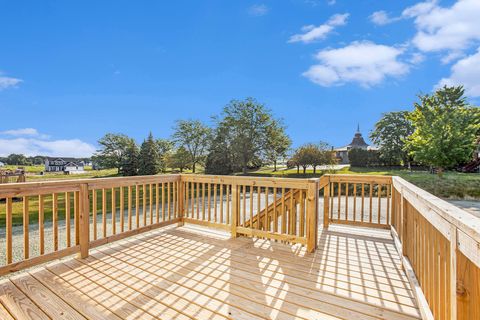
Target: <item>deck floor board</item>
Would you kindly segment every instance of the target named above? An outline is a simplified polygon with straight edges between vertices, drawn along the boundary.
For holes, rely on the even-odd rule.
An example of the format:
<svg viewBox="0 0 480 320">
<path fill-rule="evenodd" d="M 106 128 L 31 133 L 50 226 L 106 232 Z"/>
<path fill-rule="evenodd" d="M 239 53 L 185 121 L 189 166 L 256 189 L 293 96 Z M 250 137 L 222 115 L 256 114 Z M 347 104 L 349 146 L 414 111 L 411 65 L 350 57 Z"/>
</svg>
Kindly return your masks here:
<svg viewBox="0 0 480 320">
<path fill-rule="evenodd" d="M 87 259 L 78 260 L 74 258 L 65 259 L 18 274 L 2 282 L 2 294 L 0 298 L 0 317 L 19 319 L 58 318 L 71 319 L 331 319 L 396 319 L 400 320 L 419 319 L 420 315 L 409 283 L 400 266 L 400 258 L 387 231 L 345 226 L 331 226 L 329 230 L 320 230 L 317 252 L 310 254 L 300 245 L 288 245 L 263 239 L 241 238 L 231 239 L 221 233 L 213 233 L 198 227 L 187 226 L 179 228 L 159 229 L 94 249 Z"/>
</svg>

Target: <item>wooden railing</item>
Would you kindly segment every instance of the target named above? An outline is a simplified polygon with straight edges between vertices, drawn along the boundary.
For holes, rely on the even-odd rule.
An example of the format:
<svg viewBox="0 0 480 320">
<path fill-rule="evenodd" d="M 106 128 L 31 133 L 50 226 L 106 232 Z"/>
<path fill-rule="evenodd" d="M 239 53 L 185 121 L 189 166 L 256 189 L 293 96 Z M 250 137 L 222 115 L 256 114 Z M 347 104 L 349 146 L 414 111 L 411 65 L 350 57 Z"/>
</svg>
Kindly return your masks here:
<svg viewBox="0 0 480 320">
<path fill-rule="evenodd" d="M 0 242 L 0 246 L 4 247 L 0 254 L 5 254 L 5 265 L 0 267 L 0 275 L 12 272 L 41 263 L 76 253 L 83 257 L 88 256 L 88 249 L 134 234 L 181 221 L 180 210 L 182 204 L 180 188 L 180 175 L 164 175 L 162 176 L 144 176 L 124 178 L 89 179 L 77 180 L 16 183 L 0 185 L 0 216 L 5 216 L 4 225 L 4 241 Z"/>
<path fill-rule="evenodd" d="M 162 175 L 154 176 L 18 183 L 0 185 L 0 250 L 5 262 L 0 268 L 1 275 L 76 253 L 81 257 L 87 257 L 91 248 L 129 236 L 171 224 L 191 223 L 220 229 L 231 233 L 232 237 L 245 236 L 258 237 L 305 245 L 309 252 L 314 251 L 317 245 L 319 212 L 323 212 L 323 227 L 327 228 L 332 224 L 343 224 L 381 228 L 390 228 L 402 260 L 402 264 L 411 282 L 424 318 L 429 319 L 480 319 L 480 220 L 462 210 L 439 199 L 398 177 L 343 175 L 326 175 L 318 179 L 296 179 L 193 175 Z"/>
<path fill-rule="evenodd" d="M 392 210 L 391 222 L 393 235 L 399 252 L 403 259 L 402 264 L 411 282 L 417 297 L 422 314 L 424 319 L 480 319 L 480 219 L 434 196 L 399 177 L 393 177 Z"/>
<path fill-rule="evenodd" d="M 324 201 L 324 227 L 327 227 L 331 223 L 355 225 L 369 227 L 386 228 L 390 229 L 391 216 L 391 192 L 392 178 L 388 176 L 356 175 L 324 175 L 320 180 L 320 187 L 323 187 Z"/>
<path fill-rule="evenodd" d="M 304 244 L 309 251 L 314 251 L 316 244 L 315 238 L 317 225 L 317 179 L 253 178 L 249 177 L 182 175 L 182 180 L 185 197 L 183 221 L 189 223 L 229 230 L 234 238 L 240 235 L 252 236 Z"/>
</svg>

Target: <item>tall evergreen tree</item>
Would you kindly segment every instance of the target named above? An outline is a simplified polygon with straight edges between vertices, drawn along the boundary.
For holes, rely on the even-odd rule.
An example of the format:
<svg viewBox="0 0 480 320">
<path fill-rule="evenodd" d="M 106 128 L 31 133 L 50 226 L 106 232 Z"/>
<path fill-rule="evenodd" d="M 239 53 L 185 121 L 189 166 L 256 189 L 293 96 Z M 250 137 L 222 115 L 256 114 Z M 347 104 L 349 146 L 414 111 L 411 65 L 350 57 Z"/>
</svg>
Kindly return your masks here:
<svg viewBox="0 0 480 320">
<path fill-rule="evenodd" d="M 153 175 L 157 174 L 160 170 L 160 157 L 157 143 L 154 139 L 151 131 L 148 137 L 142 144 L 140 150 L 139 164 L 139 168 L 138 173 L 141 175 Z"/>
<path fill-rule="evenodd" d="M 139 160 L 139 150 L 137 145 L 133 139 L 132 140 L 128 145 L 125 150 L 125 153 L 123 157 L 121 169 L 121 174 L 125 176 L 134 176 L 138 174 Z"/>
</svg>

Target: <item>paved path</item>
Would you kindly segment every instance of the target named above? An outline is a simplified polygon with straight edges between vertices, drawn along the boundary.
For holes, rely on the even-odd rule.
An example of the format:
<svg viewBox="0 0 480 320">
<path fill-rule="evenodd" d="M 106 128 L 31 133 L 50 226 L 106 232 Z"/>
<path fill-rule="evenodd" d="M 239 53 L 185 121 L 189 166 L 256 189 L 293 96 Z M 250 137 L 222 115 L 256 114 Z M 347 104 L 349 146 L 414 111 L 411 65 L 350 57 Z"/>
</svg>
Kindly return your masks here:
<svg viewBox="0 0 480 320">
<path fill-rule="evenodd" d="M 453 204 L 458 207 L 459 207 L 472 214 L 480 218 L 480 200 L 445 200 Z"/>
</svg>

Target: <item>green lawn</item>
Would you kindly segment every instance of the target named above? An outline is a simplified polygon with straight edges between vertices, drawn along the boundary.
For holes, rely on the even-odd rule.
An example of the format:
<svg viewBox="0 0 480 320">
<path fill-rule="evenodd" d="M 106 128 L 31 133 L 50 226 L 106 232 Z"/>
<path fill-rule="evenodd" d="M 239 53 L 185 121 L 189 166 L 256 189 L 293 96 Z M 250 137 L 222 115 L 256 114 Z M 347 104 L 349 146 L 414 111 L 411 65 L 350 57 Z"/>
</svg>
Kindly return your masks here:
<svg viewBox="0 0 480 320">
<path fill-rule="evenodd" d="M 282 170 L 275 172 L 270 168 L 266 168 L 247 173 L 249 175 L 300 178 L 304 178 L 319 177 L 325 173 L 348 174 L 388 175 L 394 175 L 399 176 L 427 191 L 439 197 L 455 199 L 480 199 L 480 174 L 474 173 L 461 173 L 453 171 L 445 172 L 442 177 L 435 174 L 431 174 L 425 171 L 415 171 L 411 172 L 408 170 L 391 170 L 387 168 L 363 168 L 353 167 L 351 168 L 346 168 L 333 172 L 318 172 L 314 175 L 312 170 L 307 170 L 307 174 L 303 174 L 301 169 L 298 175 L 296 169 Z"/>
</svg>

